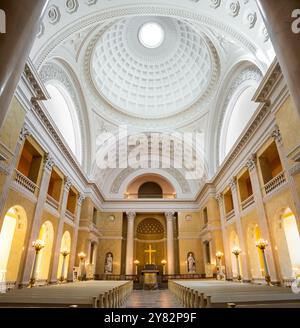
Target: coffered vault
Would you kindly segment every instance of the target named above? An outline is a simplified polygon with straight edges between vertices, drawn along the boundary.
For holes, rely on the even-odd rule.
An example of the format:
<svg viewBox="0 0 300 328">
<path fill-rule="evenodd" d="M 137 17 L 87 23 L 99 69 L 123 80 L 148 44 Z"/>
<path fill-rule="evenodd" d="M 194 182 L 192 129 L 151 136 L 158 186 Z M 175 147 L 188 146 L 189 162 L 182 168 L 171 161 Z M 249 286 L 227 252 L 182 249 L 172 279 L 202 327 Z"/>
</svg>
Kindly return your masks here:
<svg viewBox="0 0 300 328">
<path fill-rule="evenodd" d="M 232 145 L 247 124 L 257 106 L 251 102 L 251 97 L 274 57 L 273 48 L 254 0 L 208 0 L 202 1 L 180 0 L 141 1 L 119 0 L 106 1 L 88 0 L 52 0 L 38 34 L 30 56 L 46 86 L 59 84 L 72 100 L 74 114 L 79 126 L 76 138 L 80 138 L 80 154 L 77 158 L 91 181 L 96 181 L 106 199 L 120 199 L 127 185 L 138 176 L 147 173 L 162 175 L 168 179 L 176 189 L 177 197 L 184 199 L 194 199 L 204 182 L 210 179 L 229 152 L 226 131 L 229 125 L 234 131 L 235 139 L 230 141 Z M 174 167 L 149 169 L 142 168 L 138 169 L 124 168 L 101 170 L 96 166 L 97 142 L 98 135 L 106 131 L 116 136 L 120 125 L 126 125 L 130 135 L 139 133 L 196 132 L 202 135 L 201 153 L 205 164 L 205 175 L 197 181 L 185 179 L 186 168 L 179 169 Z M 161 39 L 149 47 L 141 38 L 141 31 L 148 24 L 154 24 L 161 33 Z M 250 106 L 241 109 L 242 113 L 236 114 L 236 104 L 245 104 L 245 96 Z M 231 116 L 238 117 L 240 121 L 233 126 Z"/>
</svg>

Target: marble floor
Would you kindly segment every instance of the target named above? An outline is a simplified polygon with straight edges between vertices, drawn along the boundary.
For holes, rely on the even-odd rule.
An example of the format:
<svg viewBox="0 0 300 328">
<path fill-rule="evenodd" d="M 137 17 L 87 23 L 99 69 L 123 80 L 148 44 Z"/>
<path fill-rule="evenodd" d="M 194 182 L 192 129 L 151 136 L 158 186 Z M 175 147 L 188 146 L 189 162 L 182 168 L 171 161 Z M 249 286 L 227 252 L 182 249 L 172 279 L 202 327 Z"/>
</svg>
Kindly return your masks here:
<svg viewBox="0 0 300 328">
<path fill-rule="evenodd" d="M 138 290 L 134 290 L 132 294 L 128 300 L 124 308 L 183 308 L 180 304 L 172 294 L 167 290 L 156 290 L 150 291 Z"/>
</svg>

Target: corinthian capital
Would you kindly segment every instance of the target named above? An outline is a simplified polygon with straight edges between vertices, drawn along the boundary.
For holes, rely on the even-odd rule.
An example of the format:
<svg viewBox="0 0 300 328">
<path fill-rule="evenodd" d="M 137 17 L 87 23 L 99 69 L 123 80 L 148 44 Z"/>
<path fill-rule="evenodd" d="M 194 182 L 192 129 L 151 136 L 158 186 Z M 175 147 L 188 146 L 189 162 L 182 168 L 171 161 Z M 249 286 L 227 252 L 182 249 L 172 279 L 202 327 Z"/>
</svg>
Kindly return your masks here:
<svg viewBox="0 0 300 328">
<path fill-rule="evenodd" d="M 215 197 L 215 198 L 217 201 L 219 205 L 221 205 L 223 201 L 223 194 L 222 193 L 218 193 Z"/>
<path fill-rule="evenodd" d="M 132 211 L 128 212 L 126 212 L 126 213 L 128 220 L 134 220 L 136 216 L 136 213 Z"/>
<path fill-rule="evenodd" d="M 24 125 L 21 130 L 19 135 L 19 139 L 21 142 L 25 140 L 26 137 L 31 135 L 31 132 L 29 127 L 25 124 Z"/>
<path fill-rule="evenodd" d="M 173 211 L 169 211 L 171 212 L 167 212 L 166 211 L 165 216 L 167 220 L 174 220 L 175 218 L 175 212 Z"/>
<path fill-rule="evenodd" d="M 271 135 L 275 140 L 278 144 L 282 144 L 282 138 L 280 130 L 278 126 L 279 125 L 275 125 L 274 129 L 271 134 Z"/>
<path fill-rule="evenodd" d="M 51 171 L 53 167 L 55 164 L 54 160 L 51 154 L 47 153 L 44 159 L 44 166 L 45 170 Z"/>
<path fill-rule="evenodd" d="M 80 193 L 78 199 L 77 203 L 78 201 L 78 206 L 81 206 L 83 201 L 84 201 L 85 197 L 85 195 L 81 193 Z"/>
<path fill-rule="evenodd" d="M 237 182 L 237 181 L 236 177 L 234 177 L 230 180 L 229 185 L 232 191 L 235 191 L 236 190 Z"/>
<path fill-rule="evenodd" d="M 248 160 L 246 164 L 246 166 L 248 169 L 250 171 L 254 170 L 256 166 L 257 160 L 257 158 L 255 154 L 253 154 Z"/>
</svg>

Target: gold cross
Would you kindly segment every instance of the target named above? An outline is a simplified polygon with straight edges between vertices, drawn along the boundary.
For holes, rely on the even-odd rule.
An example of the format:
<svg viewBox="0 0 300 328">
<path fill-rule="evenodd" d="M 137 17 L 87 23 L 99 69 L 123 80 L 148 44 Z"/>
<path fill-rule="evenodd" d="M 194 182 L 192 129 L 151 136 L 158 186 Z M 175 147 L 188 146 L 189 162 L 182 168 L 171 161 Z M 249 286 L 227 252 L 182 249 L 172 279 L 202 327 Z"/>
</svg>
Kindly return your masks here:
<svg viewBox="0 0 300 328">
<path fill-rule="evenodd" d="M 144 251 L 146 252 L 144 253 L 148 253 L 149 255 L 149 263 L 147 264 L 153 264 L 152 261 L 152 253 L 156 253 L 156 250 L 153 250 L 151 245 L 149 245 L 149 249 Z"/>
</svg>

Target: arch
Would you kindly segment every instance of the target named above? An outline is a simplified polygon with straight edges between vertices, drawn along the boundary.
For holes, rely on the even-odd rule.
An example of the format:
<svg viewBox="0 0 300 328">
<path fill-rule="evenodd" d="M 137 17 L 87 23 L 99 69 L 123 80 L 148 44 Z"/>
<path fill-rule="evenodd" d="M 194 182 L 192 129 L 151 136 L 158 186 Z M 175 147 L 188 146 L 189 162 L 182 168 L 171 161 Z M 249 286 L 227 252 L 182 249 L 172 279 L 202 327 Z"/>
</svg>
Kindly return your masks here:
<svg viewBox="0 0 300 328">
<path fill-rule="evenodd" d="M 10 208 L 5 215 L 3 223 L 0 234 L 0 282 L 7 281 L 17 281 L 20 268 L 21 261 L 24 245 L 27 229 L 27 217 L 26 212 L 23 207 L 19 206 L 15 206 Z"/>
<path fill-rule="evenodd" d="M 238 271 L 236 257 L 232 252 L 232 249 L 235 247 L 239 247 L 239 239 L 236 232 L 233 230 L 232 232 L 231 230 L 229 241 L 231 256 L 231 265 L 233 277 L 237 277 L 238 275 Z M 240 266 L 240 273 L 241 271 L 241 264 Z M 240 261 L 240 256 L 239 259 Z"/>
<path fill-rule="evenodd" d="M 138 190 L 138 197 L 139 199 L 152 198 L 163 198 L 163 191 L 161 187 L 158 183 L 150 181 L 148 182 L 146 182 L 141 185 Z"/>
<path fill-rule="evenodd" d="M 137 198 L 141 199 L 150 198 L 176 198 L 176 192 L 172 184 L 165 178 L 155 174 L 143 174 L 134 179 L 128 184 L 125 195 L 128 198 Z"/>
<path fill-rule="evenodd" d="M 45 244 L 45 247 L 40 251 L 39 256 L 37 262 L 37 280 L 48 280 L 50 265 L 51 258 L 52 254 L 54 235 L 54 231 L 53 224 L 49 221 L 45 221 L 47 222 L 44 222 L 40 229 L 39 236 L 39 240 L 43 240 Z"/>
<path fill-rule="evenodd" d="M 64 269 L 62 273 L 64 257 L 63 256 L 61 253 L 63 251 L 71 252 L 71 236 L 69 231 L 65 231 L 62 238 L 61 242 L 61 246 L 60 251 L 58 269 L 57 274 L 57 278 L 66 278 L 68 273 L 69 266 L 70 254 L 66 256 L 65 260 Z"/>
<path fill-rule="evenodd" d="M 278 256 L 281 273 L 283 279 L 288 279 L 295 278 L 300 272 L 300 239 L 299 230 L 297 224 L 296 218 L 293 212 L 290 208 L 286 208 L 281 210 L 277 218 L 275 228 L 275 235 L 277 246 L 278 252 Z"/>
<path fill-rule="evenodd" d="M 136 229 L 137 233 L 137 238 L 141 240 L 160 240 L 164 238 L 164 228 L 161 222 L 155 218 L 146 218 L 144 219 L 138 224 Z"/>
</svg>

